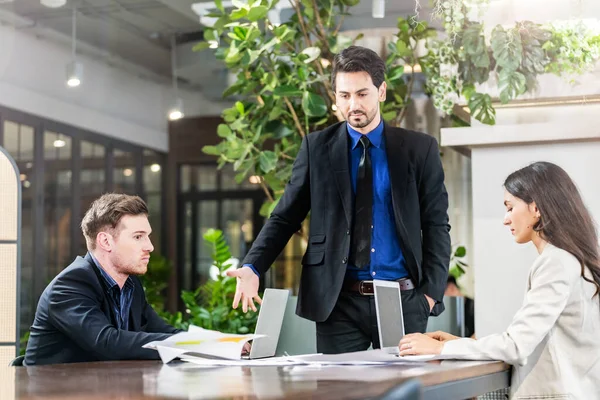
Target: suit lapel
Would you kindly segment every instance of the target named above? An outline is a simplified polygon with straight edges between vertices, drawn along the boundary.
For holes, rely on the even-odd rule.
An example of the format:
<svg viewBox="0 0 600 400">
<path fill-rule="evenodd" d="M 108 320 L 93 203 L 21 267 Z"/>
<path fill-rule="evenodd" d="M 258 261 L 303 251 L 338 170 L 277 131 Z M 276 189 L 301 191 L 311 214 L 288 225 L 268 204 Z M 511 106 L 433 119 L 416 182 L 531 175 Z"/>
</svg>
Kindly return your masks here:
<svg viewBox="0 0 600 400">
<path fill-rule="evenodd" d="M 401 206 L 405 197 L 408 184 L 409 175 L 408 170 L 408 155 L 404 146 L 404 139 L 400 129 L 396 129 L 386 124 L 384 126 L 384 133 L 386 144 L 386 153 L 388 161 L 388 167 L 392 197 L 394 211 L 397 217 L 401 216 Z"/>
<path fill-rule="evenodd" d="M 329 144 L 329 154 L 334 175 L 337 188 L 342 200 L 342 203 L 349 228 L 352 223 L 352 191 L 350 179 L 349 160 L 349 154 L 348 136 L 346 124 L 342 123 L 336 132 L 334 138 Z"/>
</svg>

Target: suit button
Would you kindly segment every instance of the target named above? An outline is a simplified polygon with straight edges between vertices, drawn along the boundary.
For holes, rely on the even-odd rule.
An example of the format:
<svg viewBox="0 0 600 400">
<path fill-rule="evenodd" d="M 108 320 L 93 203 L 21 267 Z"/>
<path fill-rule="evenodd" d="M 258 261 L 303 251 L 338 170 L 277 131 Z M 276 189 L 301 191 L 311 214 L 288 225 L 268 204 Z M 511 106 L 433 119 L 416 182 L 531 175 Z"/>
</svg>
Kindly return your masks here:
<svg viewBox="0 0 600 400">
<path fill-rule="evenodd" d="M 350 235 L 350 230 L 347 230 L 346 233 L 346 235 Z"/>
<path fill-rule="evenodd" d="M 342 261 L 345 265 L 348 261 L 348 258 L 346 257 L 344 257 Z"/>
</svg>

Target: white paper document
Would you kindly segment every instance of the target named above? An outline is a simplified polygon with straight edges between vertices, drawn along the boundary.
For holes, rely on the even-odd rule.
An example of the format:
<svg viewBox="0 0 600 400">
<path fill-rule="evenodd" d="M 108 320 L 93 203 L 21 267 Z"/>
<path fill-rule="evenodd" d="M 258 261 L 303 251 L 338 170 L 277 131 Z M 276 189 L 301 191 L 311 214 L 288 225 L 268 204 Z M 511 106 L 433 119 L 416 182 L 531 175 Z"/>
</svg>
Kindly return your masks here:
<svg viewBox="0 0 600 400">
<path fill-rule="evenodd" d="M 330 365 L 378 365 L 415 362 L 423 362 L 432 360 L 434 356 L 405 356 L 401 357 L 395 354 L 391 354 L 387 352 L 378 349 L 376 350 L 370 350 L 330 355 L 332 354 L 322 355 L 295 356 L 290 358 L 299 359 L 311 364 Z"/>
<path fill-rule="evenodd" d="M 210 367 L 239 366 L 281 366 L 304 365 L 322 366 L 333 365 L 381 365 L 424 362 L 436 359 L 442 359 L 442 356 L 407 356 L 403 357 L 380 350 L 371 350 L 331 355 L 325 354 L 315 354 L 279 357 L 272 357 L 255 360 L 241 359 L 242 351 L 246 342 L 265 335 L 249 335 L 229 334 L 205 329 L 194 326 L 190 326 L 187 332 L 178 333 L 165 340 L 150 342 L 142 347 L 158 350 L 162 362 L 167 363 L 177 358 L 199 366 Z M 451 358 L 444 355 L 444 359 Z"/>
<path fill-rule="evenodd" d="M 235 360 L 240 360 L 244 344 L 251 340 L 264 335 L 252 335 L 227 334 L 216 331 L 208 330 L 194 326 L 190 326 L 188 332 L 184 332 L 176 334 L 163 341 L 154 341 L 146 344 L 143 347 L 157 350 L 163 362 L 167 363 L 178 357 L 185 355 L 195 355 L 206 359 L 215 358 Z"/>
<path fill-rule="evenodd" d="M 431 360 L 433 356 L 424 356 L 402 357 L 379 350 L 369 350 L 365 351 L 332 355 L 326 354 L 315 354 L 277 357 L 273 357 L 256 360 L 234 360 L 210 359 L 199 357 L 193 354 L 183 354 L 179 356 L 182 360 L 199 366 L 210 367 L 239 366 L 297 366 L 301 365 L 318 367 L 323 366 L 348 366 L 391 365 L 396 364 L 425 362 Z"/>
</svg>

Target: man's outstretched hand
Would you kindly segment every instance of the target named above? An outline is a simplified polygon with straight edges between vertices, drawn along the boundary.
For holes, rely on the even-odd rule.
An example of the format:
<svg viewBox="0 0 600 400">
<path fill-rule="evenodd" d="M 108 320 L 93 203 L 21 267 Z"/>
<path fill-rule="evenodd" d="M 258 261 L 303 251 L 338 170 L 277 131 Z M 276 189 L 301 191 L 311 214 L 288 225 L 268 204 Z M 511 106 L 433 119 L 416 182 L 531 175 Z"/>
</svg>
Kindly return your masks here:
<svg viewBox="0 0 600 400">
<path fill-rule="evenodd" d="M 245 314 L 250 307 L 255 313 L 257 310 L 254 301 L 261 305 L 262 301 L 258 294 L 259 282 L 259 278 L 250 267 L 243 267 L 236 270 L 226 272 L 227 276 L 237 278 L 236 291 L 233 302 L 233 308 L 236 310 L 241 299 L 242 304 L 242 310 Z"/>
</svg>

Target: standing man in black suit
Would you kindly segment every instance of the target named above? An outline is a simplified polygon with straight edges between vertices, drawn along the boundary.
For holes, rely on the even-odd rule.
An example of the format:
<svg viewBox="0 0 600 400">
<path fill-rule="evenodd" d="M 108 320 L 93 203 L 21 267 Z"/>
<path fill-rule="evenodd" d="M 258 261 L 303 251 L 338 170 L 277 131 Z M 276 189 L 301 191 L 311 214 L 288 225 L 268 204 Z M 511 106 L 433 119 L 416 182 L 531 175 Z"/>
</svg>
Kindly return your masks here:
<svg viewBox="0 0 600 400">
<path fill-rule="evenodd" d="M 338 353 L 365 350 L 372 344 L 374 348 L 379 348 L 372 279 L 399 281 L 402 297 L 405 329 L 407 333 L 425 331 L 429 314 L 437 315 L 443 311 L 443 296 L 447 280 L 450 252 L 447 193 L 444 184 L 444 175 L 437 143 L 432 136 L 389 126 L 382 121 L 379 103 L 386 99 L 385 63 L 375 52 L 363 47 L 351 46 L 336 56 L 333 63 L 332 82 L 338 108 L 346 120 L 305 136 L 294 164 L 291 178 L 282 197 L 245 258 L 241 269 L 228 273 L 238 279 L 233 308 L 237 307 L 241 299 L 244 313 L 249 307 L 256 311 L 254 300 L 258 301 L 259 275 L 266 272 L 311 210 L 308 248 L 302 260 L 302 271 L 297 310 L 297 315 L 317 322 L 317 352 Z"/>
<path fill-rule="evenodd" d="M 26 350 L 25 365 L 36 365 L 77 362 L 144 359 L 159 359 L 159 352 L 141 347 L 152 341 L 163 340 L 180 331 L 165 323 L 147 302 L 142 284 L 137 276 L 145 274 L 153 247 L 150 236 L 152 230 L 149 223 L 147 206 L 140 197 L 121 194 L 105 194 L 92 203 L 81 224 L 88 250 L 84 258 L 78 257 L 52 280 L 40 297 Z"/>
</svg>

